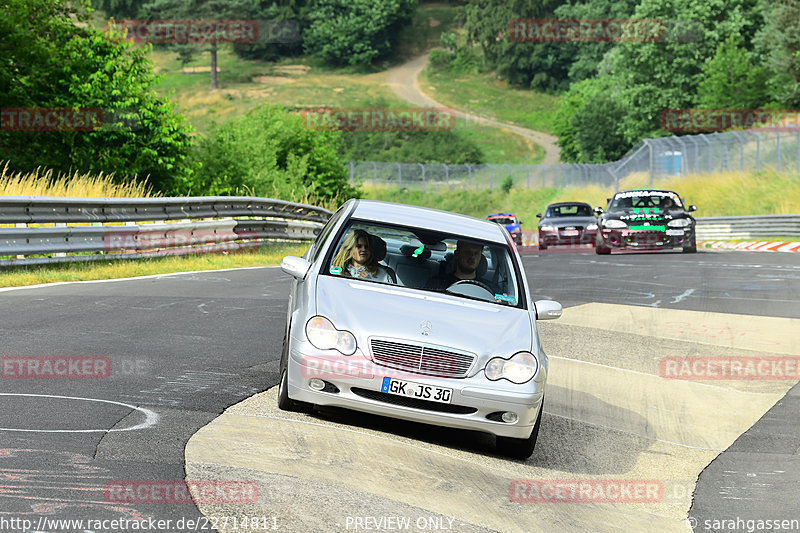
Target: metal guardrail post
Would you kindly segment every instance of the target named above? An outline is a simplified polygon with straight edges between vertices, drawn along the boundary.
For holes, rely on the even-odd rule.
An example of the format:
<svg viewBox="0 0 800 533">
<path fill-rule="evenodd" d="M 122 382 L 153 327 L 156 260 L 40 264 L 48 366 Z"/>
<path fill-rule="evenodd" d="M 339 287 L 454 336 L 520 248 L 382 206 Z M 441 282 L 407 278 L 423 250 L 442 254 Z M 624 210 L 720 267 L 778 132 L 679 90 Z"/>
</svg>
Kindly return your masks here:
<svg viewBox="0 0 800 533">
<path fill-rule="evenodd" d="M 740 170 L 743 171 L 745 170 L 745 160 L 744 149 L 746 141 L 743 135 L 739 132 L 733 131 L 734 136 L 740 140 Z"/>
<path fill-rule="evenodd" d="M 651 139 L 645 139 L 644 141 L 647 146 L 649 150 L 649 168 L 650 186 L 652 189 L 654 182 L 654 171 L 655 165 L 654 152 Z"/>
</svg>

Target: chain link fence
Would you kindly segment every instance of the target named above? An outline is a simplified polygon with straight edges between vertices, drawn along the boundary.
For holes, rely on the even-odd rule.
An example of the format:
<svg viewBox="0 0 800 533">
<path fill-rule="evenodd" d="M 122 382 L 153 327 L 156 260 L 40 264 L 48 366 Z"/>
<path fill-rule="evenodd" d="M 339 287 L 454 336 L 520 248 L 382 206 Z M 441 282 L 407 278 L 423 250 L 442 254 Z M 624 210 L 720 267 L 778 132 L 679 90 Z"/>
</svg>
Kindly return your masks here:
<svg viewBox="0 0 800 533">
<path fill-rule="evenodd" d="M 619 181 L 633 175 L 639 175 L 649 179 L 649 187 L 656 187 L 665 179 L 682 176 L 727 171 L 757 171 L 771 169 L 779 172 L 800 173 L 800 127 L 790 126 L 769 130 L 752 130 L 646 139 L 639 143 L 619 161 L 602 164 L 556 164 L 552 165 L 488 164 L 413 164 L 378 162 L 349 162 L 350 181 L 429 191 L 498 189 L 511 184 L 515 187 L 539 188 L 544 187 L 560 188 L 593 185 L 619 190 Z"/>
</svg>

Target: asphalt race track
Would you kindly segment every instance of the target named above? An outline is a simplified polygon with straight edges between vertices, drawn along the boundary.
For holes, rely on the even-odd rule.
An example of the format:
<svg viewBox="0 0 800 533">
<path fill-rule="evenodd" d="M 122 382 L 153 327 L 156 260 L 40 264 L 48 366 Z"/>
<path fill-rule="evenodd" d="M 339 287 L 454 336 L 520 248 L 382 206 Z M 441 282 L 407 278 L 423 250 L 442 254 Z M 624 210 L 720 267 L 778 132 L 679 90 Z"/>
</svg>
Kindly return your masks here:
<svg viewBox="0 0 800 533">
<path fill-rule="evenodd" d="M 149 530 L 118 527 L 122 520 L 145 520 L 151 531 L 692 531 L 748 531 L 747 520 L 800 520 L 800 431 L 797 424 L 800 399 L 789 364 L 800 356 L 800 259 L 796 254 L 720 252 L 595 255 L 592 250 L 525 252 L 523 260 L 536 299 L 553 298 L 566 306 L 561 320 L 539 323 L 544 348 L 552 360 L 542 427 L 535 454 L 525 463 L 494 456 L 492 437 L 465 431 L 447 430 L 332 409 L 301 416 L 277 411 L 274 398 L 289 279 L 277 267 L 161 276 L 130 280 L 64 284 L 0 291 L 0 354 L 3 358 L 0 397 L 0 532 L 100 532 Z M 672 363 L 686 359 L 710 361 L 729 356 L 767 363 L 768 377 L 723 379 L 710 374 L 674 375 Z M 163 492 L 187 479 L 198 487 L 213 480 L 217 491 L 197 504 Z M 72 378 L 54 377 L 46 365 L 60 359 L 74 362 Z M 129 489 L 147 486 L 146 497 Z M 23 361 L 37 360 L 39 367 L 21 366 Z M 569 494 L 576 485 L 591 491 Z M 67 526 L 58 520 L 84 520 Z"/>
</svg>

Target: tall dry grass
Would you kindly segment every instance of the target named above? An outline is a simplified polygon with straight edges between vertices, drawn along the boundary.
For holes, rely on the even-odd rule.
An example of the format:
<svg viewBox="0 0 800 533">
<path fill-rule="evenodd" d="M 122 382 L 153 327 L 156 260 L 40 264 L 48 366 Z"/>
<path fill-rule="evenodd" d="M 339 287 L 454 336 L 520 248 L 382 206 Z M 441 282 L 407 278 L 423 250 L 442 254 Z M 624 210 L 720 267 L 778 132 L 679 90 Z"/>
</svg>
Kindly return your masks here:
<svg viewBox="0 0 800 533">
<path fill-rule="evenodd" d="M 127 198 L 159 197 L 145 181 L 131 180 L 121 183 L 114 182 L 113 175 L 100 173 L 95 176 L 89 173 L 81 174 L 77 171 L 73 174 L 67 174 L 59 173 L 54 176 L 53 170 L 38 168 L 29 173 L 11 172 L 7 169 L 9 165 L 7 161 L 0 171 L 0 195 L 11 196 L 41 196 Z"/>
</svg>

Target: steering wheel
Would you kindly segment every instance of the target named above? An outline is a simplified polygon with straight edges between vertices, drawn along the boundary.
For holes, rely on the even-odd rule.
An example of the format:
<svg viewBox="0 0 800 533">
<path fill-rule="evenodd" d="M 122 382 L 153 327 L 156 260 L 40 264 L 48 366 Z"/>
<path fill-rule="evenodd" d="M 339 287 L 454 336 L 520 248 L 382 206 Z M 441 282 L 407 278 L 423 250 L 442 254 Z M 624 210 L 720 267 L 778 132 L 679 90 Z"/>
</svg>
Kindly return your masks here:
<svg viewBox="0 0 800 533">
<path fill-rule="evenodd" d="M 447 289 L 449 291 L 454 287 L 461 285 L 474 285 L 479 287 L 487 291 L 491 295 L 495 294 L 490 287 L 485 283 L 481 281 L 472 279 L 463 279 L 465 280 L 460 280 L 450 285 Z"/>
</svg>

